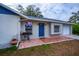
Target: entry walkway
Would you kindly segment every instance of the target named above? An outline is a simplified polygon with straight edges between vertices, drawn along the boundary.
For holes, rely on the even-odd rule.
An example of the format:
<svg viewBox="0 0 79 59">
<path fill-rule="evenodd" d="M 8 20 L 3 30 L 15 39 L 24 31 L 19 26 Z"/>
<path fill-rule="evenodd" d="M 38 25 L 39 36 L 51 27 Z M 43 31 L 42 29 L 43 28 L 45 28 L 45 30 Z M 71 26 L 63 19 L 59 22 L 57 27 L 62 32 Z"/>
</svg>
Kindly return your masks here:
<svg viewBox="0 0 79 59">
<path fill-rule="evenodd" d="M 64 41 L 72 40 L 74 40 L 68 37 L 62 36 L 51 36 L 47 38 L 37 39 L 33 39 L 25 41 L 20 43 L 19 48 L 19 49 L 32 47 L 35 46 L 46 44 L 56 43 Z"/>
</svg>

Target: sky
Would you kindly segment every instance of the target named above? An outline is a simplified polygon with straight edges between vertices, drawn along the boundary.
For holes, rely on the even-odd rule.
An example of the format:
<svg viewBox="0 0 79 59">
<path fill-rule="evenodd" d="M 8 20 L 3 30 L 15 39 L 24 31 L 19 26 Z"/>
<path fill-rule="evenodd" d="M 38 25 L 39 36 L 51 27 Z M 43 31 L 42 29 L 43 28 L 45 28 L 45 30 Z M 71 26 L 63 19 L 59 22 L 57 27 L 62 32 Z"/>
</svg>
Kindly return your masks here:
<svg viewBox="0 0 79 59">
<path fill-rule="evenodd" d="M 20 4 L 24 7 L 27 7 L 29 5 L 35 5 L 40 8 L 40 10 L 44 16 L 46 18 L 50 18 L 59 20 L 68 21 L 71 16 L 72 16 L 72 12 L 77 12 L 79 9 L 79 3 L 44 3 L 46 4 L 42 3 L 19 3 Z M 12 3 L 8 4 L 9 3 L 5 4 L 15 9 L 18 4 L 18 3 Z"/>
</svg>

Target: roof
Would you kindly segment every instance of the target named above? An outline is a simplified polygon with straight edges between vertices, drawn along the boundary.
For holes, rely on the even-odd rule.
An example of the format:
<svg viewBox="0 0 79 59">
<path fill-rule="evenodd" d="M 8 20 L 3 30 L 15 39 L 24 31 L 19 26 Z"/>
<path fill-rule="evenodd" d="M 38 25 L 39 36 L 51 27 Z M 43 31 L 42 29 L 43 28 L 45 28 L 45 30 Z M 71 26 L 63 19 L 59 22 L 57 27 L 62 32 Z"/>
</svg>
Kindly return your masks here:
<svg viewBox="0 0 79 59">
<path fill-rule="evenodd" d="M 70 22 L 66 21 L 59 20 L 47 18 L 42 18 L 30 16 L 26 16 L 15 10 L 1 3 L 0 2 L 0 6 L 1 6 L 13 12 L 14 13 L 15 13 L 25 19 L 37 21 L 42 21 L 53 22 L 60 23 L 71 24 Z"/>
<path fill-rule="evenodd" d="M 30 19 L 29 20 L 33 19 L 31 20 L 43 21 L 52 22 L 56 23 L 60 23 L 71 24 L 70 22 L 66 21 L 59 20 L 48 18 L 42 18 L 30 16 L 26 16 Z"/>
<path fill-rule="evenodd" d="M 22 18 L 27 18 L 25 17 L 29 18 L 28 17 L 15 10 L 1 3 L 0 2 L 0 6 L 1 6 L 7 9 L 8 10 L 9 10 L 18 15 L 24 17 Z"/>
</svg>

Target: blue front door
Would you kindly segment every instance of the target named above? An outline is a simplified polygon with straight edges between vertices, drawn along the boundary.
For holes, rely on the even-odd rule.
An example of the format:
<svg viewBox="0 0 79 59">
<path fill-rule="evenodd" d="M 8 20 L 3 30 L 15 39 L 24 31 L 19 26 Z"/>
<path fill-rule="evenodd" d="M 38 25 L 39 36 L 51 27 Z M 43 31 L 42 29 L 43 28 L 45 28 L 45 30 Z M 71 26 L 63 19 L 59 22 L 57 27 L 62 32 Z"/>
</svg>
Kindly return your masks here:
<svg viewBox="0 0 79 59">
<path fill-rule="evenodd" d="M 39 37 L 43 37 L 44 35 L 44 23 L 39 23 Z"/>
</svg>

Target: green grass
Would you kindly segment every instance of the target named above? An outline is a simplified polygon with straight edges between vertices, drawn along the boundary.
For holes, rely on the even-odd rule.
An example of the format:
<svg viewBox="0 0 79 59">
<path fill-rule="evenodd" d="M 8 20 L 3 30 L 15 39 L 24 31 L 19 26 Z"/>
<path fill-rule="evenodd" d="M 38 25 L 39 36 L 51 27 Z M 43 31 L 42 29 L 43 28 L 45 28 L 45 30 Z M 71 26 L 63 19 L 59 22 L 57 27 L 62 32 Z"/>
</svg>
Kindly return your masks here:
<svg viewBox="0 0 79 59">
<path fill-rule="evenodd" d="M 73 40 L 71 41 L 62 42 L 58 43 L 50 44 L 39 46 L 37 46 L 29 48 L 21 49 L 16 49 L 18 48 L 14 46 L 10 48 L 4 49 L 0 49 L 0 55 L 5 56 L 46 56 L 59 55 L 79 55 L 79 41 L 77 40 Z"/>
<path fill-rule="evenodd" d="M 16 51 L 17 49 L 17 47 L 15 46 L 11 46 L 13 47 L 2 49 L 0 49 L 0 53 L 4 53 L 10 51 Z"/>
</svg>

